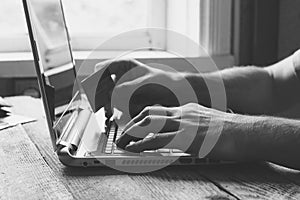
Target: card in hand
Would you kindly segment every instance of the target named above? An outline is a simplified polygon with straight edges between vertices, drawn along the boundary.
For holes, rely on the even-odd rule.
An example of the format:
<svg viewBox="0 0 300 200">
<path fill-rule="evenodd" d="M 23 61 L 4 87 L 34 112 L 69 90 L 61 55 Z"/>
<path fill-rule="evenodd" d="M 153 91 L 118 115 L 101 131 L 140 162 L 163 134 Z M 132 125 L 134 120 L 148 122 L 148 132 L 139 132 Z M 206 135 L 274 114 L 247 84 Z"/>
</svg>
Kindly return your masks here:
<svg viewBox="0 0 300 200">
<path fill-rule="evenodd" d="M 103 67 L 103 68 L 95 72 L 81 82 L 82 87 L 94 112 L 96 112 L 101 108 L 110 103 L 112 91 L 115 85 L 114 81 L 113 81 L 110 73 L 107 69 L 107 67 Z"/>
</svg>

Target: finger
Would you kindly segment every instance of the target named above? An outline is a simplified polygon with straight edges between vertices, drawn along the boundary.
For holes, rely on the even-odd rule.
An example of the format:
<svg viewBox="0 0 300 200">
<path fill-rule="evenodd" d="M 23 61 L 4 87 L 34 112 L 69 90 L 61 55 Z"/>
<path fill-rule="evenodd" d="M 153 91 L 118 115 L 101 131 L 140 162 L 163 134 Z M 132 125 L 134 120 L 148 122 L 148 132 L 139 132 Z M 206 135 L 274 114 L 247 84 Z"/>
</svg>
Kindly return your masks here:
<svg viewBox="0 0 300 200">
<path fill-rule="evenodd" d="M 155 120 L 159 120 L 159 115 L 160 116 L 162 117 L 161 120 L 165 119 L 165 120 L 169 118 L 170 120 L 173 119 L 173 120 L 180 119 L 179 117 L 173 117 L 172 111 L 173 113 L 173 108 L 168 108 L 160 106 L 147 106 L 135 117 L 128 123 L 126 125 L 123 131 L 124 133 L 134 125 L 144 120 L 145 121 L 141 123 L 147 125 L 147 120 L 150 121 L 151 119 L 151 117 L 149 119 L 145 119 L 148 117 L 151 116 L 155 116 L 153 118 L 154 121 L 153 122 L 155 123 Z M 166 121 L 169 122 L 165 124 L 165 125 L 169 125 L 168 123 L 171 123 L 171 121 Z M 166 129 L 162 129 L 161 131 L 167 131 Z M 168 126 L 164 127 L 166 128 L 170 127 Z M 158 119 L 155 118 L 157 118 L 158 116 Z M 165 117 L 167 118 L 164 118 Z"/>
<path fill-rule="evenodd" d="M 174 121 L 164 116 L 147 116 L 142 120 L 134 125 L 123 133 L 118 139 L 117 142 L 117 146 L 121 148 L 123 148 L 127 145 L 132 141 L 136 141 L 140 140 L 144 138 L 150 133 L 158 133 L 163 131 L 161 130 L 173 130 L 176 128 L 174 127 L 179 127 L 179 122 Z"/>
<path fill-rule="evenodd" d="M 118 138 L 116 143 L 118 147 L 123 149 L 127 145 L 132 141 L 136 141 L 141 140 L 146 137 L 149 133 L 153 133 L 168 132 L 177 131 L 180 125 L 180 120 L 174 119 L 170 117 L 164 116 L 147 116 L 142 120 L 129 128 Z"/>
<path fill-rule="evenodd" d="M 127 131 L 127 130 L 135 124 L 138 123 L 148 116 L 163 116 L 170 117 L 174 115 L 172 113 L 174 109 L 173 108 L 169 108 L 160 106 L 146 106 L 143 110 L 128 123 L 126 125 L 123 132 Z"/>
<path fill-rule="evenodd" d="M 152 137 L 141 140 L 132 144 L 126 146 L 125 150 L 131 152 L 137 153 L 148 150 L 155 150 L 163 148 L 167 148 L 165 147 L 168 146 L 169 142 L 170 144 L 176 135 L 178 133 L 176 132 L 171 132 L 169 133 L 157 134 Z"/>
</svg>

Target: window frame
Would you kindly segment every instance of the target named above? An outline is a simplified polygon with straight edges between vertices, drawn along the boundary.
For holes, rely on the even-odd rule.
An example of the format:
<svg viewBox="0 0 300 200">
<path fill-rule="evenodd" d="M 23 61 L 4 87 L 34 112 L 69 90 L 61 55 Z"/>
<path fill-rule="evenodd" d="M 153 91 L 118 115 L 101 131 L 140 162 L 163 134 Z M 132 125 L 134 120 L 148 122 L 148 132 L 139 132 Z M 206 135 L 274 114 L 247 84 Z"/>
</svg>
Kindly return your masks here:
<svg viewBox="0 0 300 200">
<path fill-rule="evenodd" d="M 148 26 L 152 28 L 164 28 L 178 32 L 186 35 L 196 42 L 200 44 L 212 55 L 227 55 L 232 54 L 231 49 L 231 40 L 232 0 L 190 0 L 186 1 L 174 0 L 148 0 L 149 5 L 148 10 L 149 15 L 148 20 Z M 143 33 L 141 32 L 131 35 L 125 39 L 122 37 L 122 46 L 120 46 L 118 40 L 114 40 L 107 45 L 102 45 L 100 50 L 120 50 L 133 49 L 139 46 L 151 46 L 165 50 L 172 50 L 174 45 L 176 42 L 169 37 L 166 32 L 160 31 L 158 35 L 157 32 L 149 30 Z M 21 35 L 14 37 L 0 37 L 0 52 L 27 52 L 31 51 L 28 35 Z M 94 49 L 96 44 L 100 44 L 104 41 L 102 37 L 89 36 L 79 37 L 72 37 L 72 46 L 74 51 L 89 51 Z M 191 56 L 193 55 L 187 51 L 189 47 L 186 47 L 186 56 Z M 178 13 L 177 7 L 183 12 Z M 192 9 L 196 12 L 186 12 Z M 197 53 L 192 54 L 194 55 L 202 56 Z"/>
<path fill-rule="evenodd" d="M 233 44 L 232 40 L 233 10 L 233 0 L 191 0 L 187 1 L 173 0 L 168 0 L 168 29 L 181 33 L 185 35 L 205 49 L 209 55 L 217 56 L 232 55 L 232 48 Z M 188 44 L 182 52 L 187 56 L 203 56 L 201 52 L 191 52 L 190 49 L 191 48 Z M 167 50 L 171 50 L 176 49 L 176 42 L 171 37 L 167 36 Z M 184 8 L 185 12 L 175 15 L 175 11 L 177 7 Z M 195 12 L 187 12 L 187 10 L 192 10 Z"/>
<path fill-rule="evenodd" d="M 120 37 L 121 41 L 118 40 L 118 35 L 115 35 L 117 39 L 109 41 L 109 45 L 106 45 L 105 40 L 106 37 L 100 37 L 93 35 L 79 36 L 71 37 L 72 47 L 74 51 L 90 51 L 100 46 L 101 50 L 105 51 L 126 50 L 132 49 L 138 46 L 143 46 L 148 47 L 155 46 L 165 50 L 165 35 L 163 34 L 158 35 L 150 31 L 145 28 L 145 31 L 137 31 L 133 34 L 131 34 L 127 37 Z M 11 36 L 7 35 L 0 35 L 0 53 L 15 52 L 30 52 L 31 48 L 27 31 L 26 28 L 26 34 L 22 35 L 23 34 Z M 166 0 L 147 0 L 148 5 L 148 13 L 147 26 L 153 28 L 165 28 L 165 20 Z M 122 42 L 122 46 L 119 46 L 120 42 Z M 24 23 L 26 23 L 25 18 L 24 19 Z"/>
</svg>

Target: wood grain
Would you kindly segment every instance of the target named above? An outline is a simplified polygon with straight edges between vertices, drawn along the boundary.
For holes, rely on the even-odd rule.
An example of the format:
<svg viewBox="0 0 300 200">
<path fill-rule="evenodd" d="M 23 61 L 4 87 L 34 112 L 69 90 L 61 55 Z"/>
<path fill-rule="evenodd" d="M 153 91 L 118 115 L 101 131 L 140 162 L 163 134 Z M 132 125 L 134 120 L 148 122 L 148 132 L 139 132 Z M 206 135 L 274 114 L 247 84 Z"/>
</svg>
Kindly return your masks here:
<svg viewBox="0 0 300 200">
<path fill-rule="evenodd" d="M 14 110 L 21 114 L 34 117 L 39 120 L 37 122 L 24 125 L 25 130 L 29 136 L 36 145 L 44 159 L 56 174 L 58 174 L 59 178 L 76 199 L 141 199 L 139 198 L 150 199 L 151 195 L 145 191 L 141 191 L 134 181 L 126 175 L 119 175 L 107 170 L 87 169 L 85 170 L 68 168 L 61 164 L 53 150 L 50 139 L 44 116 L 41 118 L 42 105 L 40 100 L 26 97 L 22 98 L 20 97 L 10 101 L 14 105 Z M 27 106 L 21 106 L 23 105 L 29 105 Z"/>
<path fill-rule="evenodd" d="M 0 164 L 0 199 L 73 199 L 72 196 L 47 164 L 43 159 L 38 151 L 28 137 L 22 126 L 16 126 L 18 127 L 11 128 L 1 131 L 0 144 L 0 157 L 1 161 Z"/>
<path fill-rule="evenodd" d="M 203 167 L 196 171 L 210 180 L 217 183 L 222 187 L 231 192 L 232 194 L 240 199 L 269 199 L 267 200 L 276 199 L 300 199 L 300 187 L 294 183 L 290 181 L 287 177 L 283 176 L 263 163 L 260 164 L 256 163 L 246 163 L 242 164 L 238 164 L 218 165 L 207 167 Z"/>
<path fill-rule="evenodd" d="M 268 162 L 268 167 L 272 168 L 270 169 L 274 171 L 275 171 L 280 174 L 287 178 L 288 179 L 292 182 L 298 185 L 299 187 L 300 185 L 300 172 L 299 170 L 295 170 L 283 167 L 275 164 L 269 163 Z"/>
<path fill-rule="evenodd" d="M 144 175 L 130 175 L 113 170 L 107 169 L 95 169 L 69 168 L 62 165 L 53 151 L 50 140 L 48 131 L 46 127 L 45 118 L 41 117 L 41 100 L 25 97 L 8 99 L 14 106 L 15 112 L 40 119 L 36 122 L 23 125 L 28 135 L 36 145 L 45 160 L 54 172 L 58 174 L 60 179 L 76 199 L 205 199 L 235 199 L 206 179 L 196 174 L 176 169 L 165 171 L 160 171 Z"/>
<path fill-rule="evenodd" d="M 42 156 L 59 180 L 76 199 L 300 199 L 299 174 L 297 176 L 289 170 L 280 168 L 274 168 L 264 164 L 243 164 L 217 165 L 181 167 L 171 167 L 158 171 L 146 174 L 140 174 L 136 175 L 123 173 L 108 169 L 90 169 L 72 168 L 64 167 L 59 161 L 52 149 L 48 132 L 46 127 L 45 118 L 41 117 L 42 108 L 40 100 L 23 97 L 9 99 L 10 103 L 14 105 L 15 112 L 40 119 L 36 122 L 22 125 L 30 138 L 34 143 Z"/>
</svg>

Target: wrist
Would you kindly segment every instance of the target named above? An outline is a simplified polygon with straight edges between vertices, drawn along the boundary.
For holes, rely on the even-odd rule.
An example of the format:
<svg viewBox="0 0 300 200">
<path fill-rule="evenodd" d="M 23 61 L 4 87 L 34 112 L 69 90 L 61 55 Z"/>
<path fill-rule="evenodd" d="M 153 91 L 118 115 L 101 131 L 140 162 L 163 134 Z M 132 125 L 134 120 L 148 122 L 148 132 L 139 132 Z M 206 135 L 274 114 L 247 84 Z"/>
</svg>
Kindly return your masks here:
<svg viewBox="0 0 300 200">
<path fill-rule="evenodd" d="M 191 90 L 192 89 L 196 96 L 196 102 L 193 102 L 207 107 L 211 107 L 211 101 L 209 92 L 206 81 L 205 82 L 204 74 L 196 73 L 181 73 L 180 76 L 186 81 L 187 81 L 190 86 Z"/>
<path fill-rule="evenodd" d="M 268 117 L 260 116 L 255 116 L 239 115 L 236 120 L 239 128 L 232 131 L 232 136 L 234 141 L 236 154 L 237 159 L 242 161 L 246 160 L 247 161 L 259 161 L 266 160 L 266 156 L 268 153 L 268 141 L 263 136 L 268 134 L 270 127 L 268 127 Z"/>
<path fill-rule="evenodd" d="M 223 113 L 222 119 L 223 121 L 223 125 L 221 134 L 216 144 L 208 156 L 209 158 L 217 160 L 236 160 L 239 156 L 241 148 L 239 144 L 239 137 L 238 133 L 242 130 L 238 130 L 241 128 L 246 128 L 237 126 L 238 122 L 238 119 L 240 119 L 241 115 L 228 113 Z"/>
<path fill-rule="evenodd" d="M 255 117 L 243 115 L 226 113 L 224 125 L 223 128 L 222 133 L 215 147 L 211 153 L 210 157 L 214 159 L 221 160 L 247 161 L 256 160 L 261 160 L 263 155 L 261 154 L 256 154 L 263 151 L 257 149 L 262 149 L 263 145 L 258 141 L 255 133 L 258 133 L 262 126 L 259 124 L 263 124 L 263 117 Z"/>
</svg>

